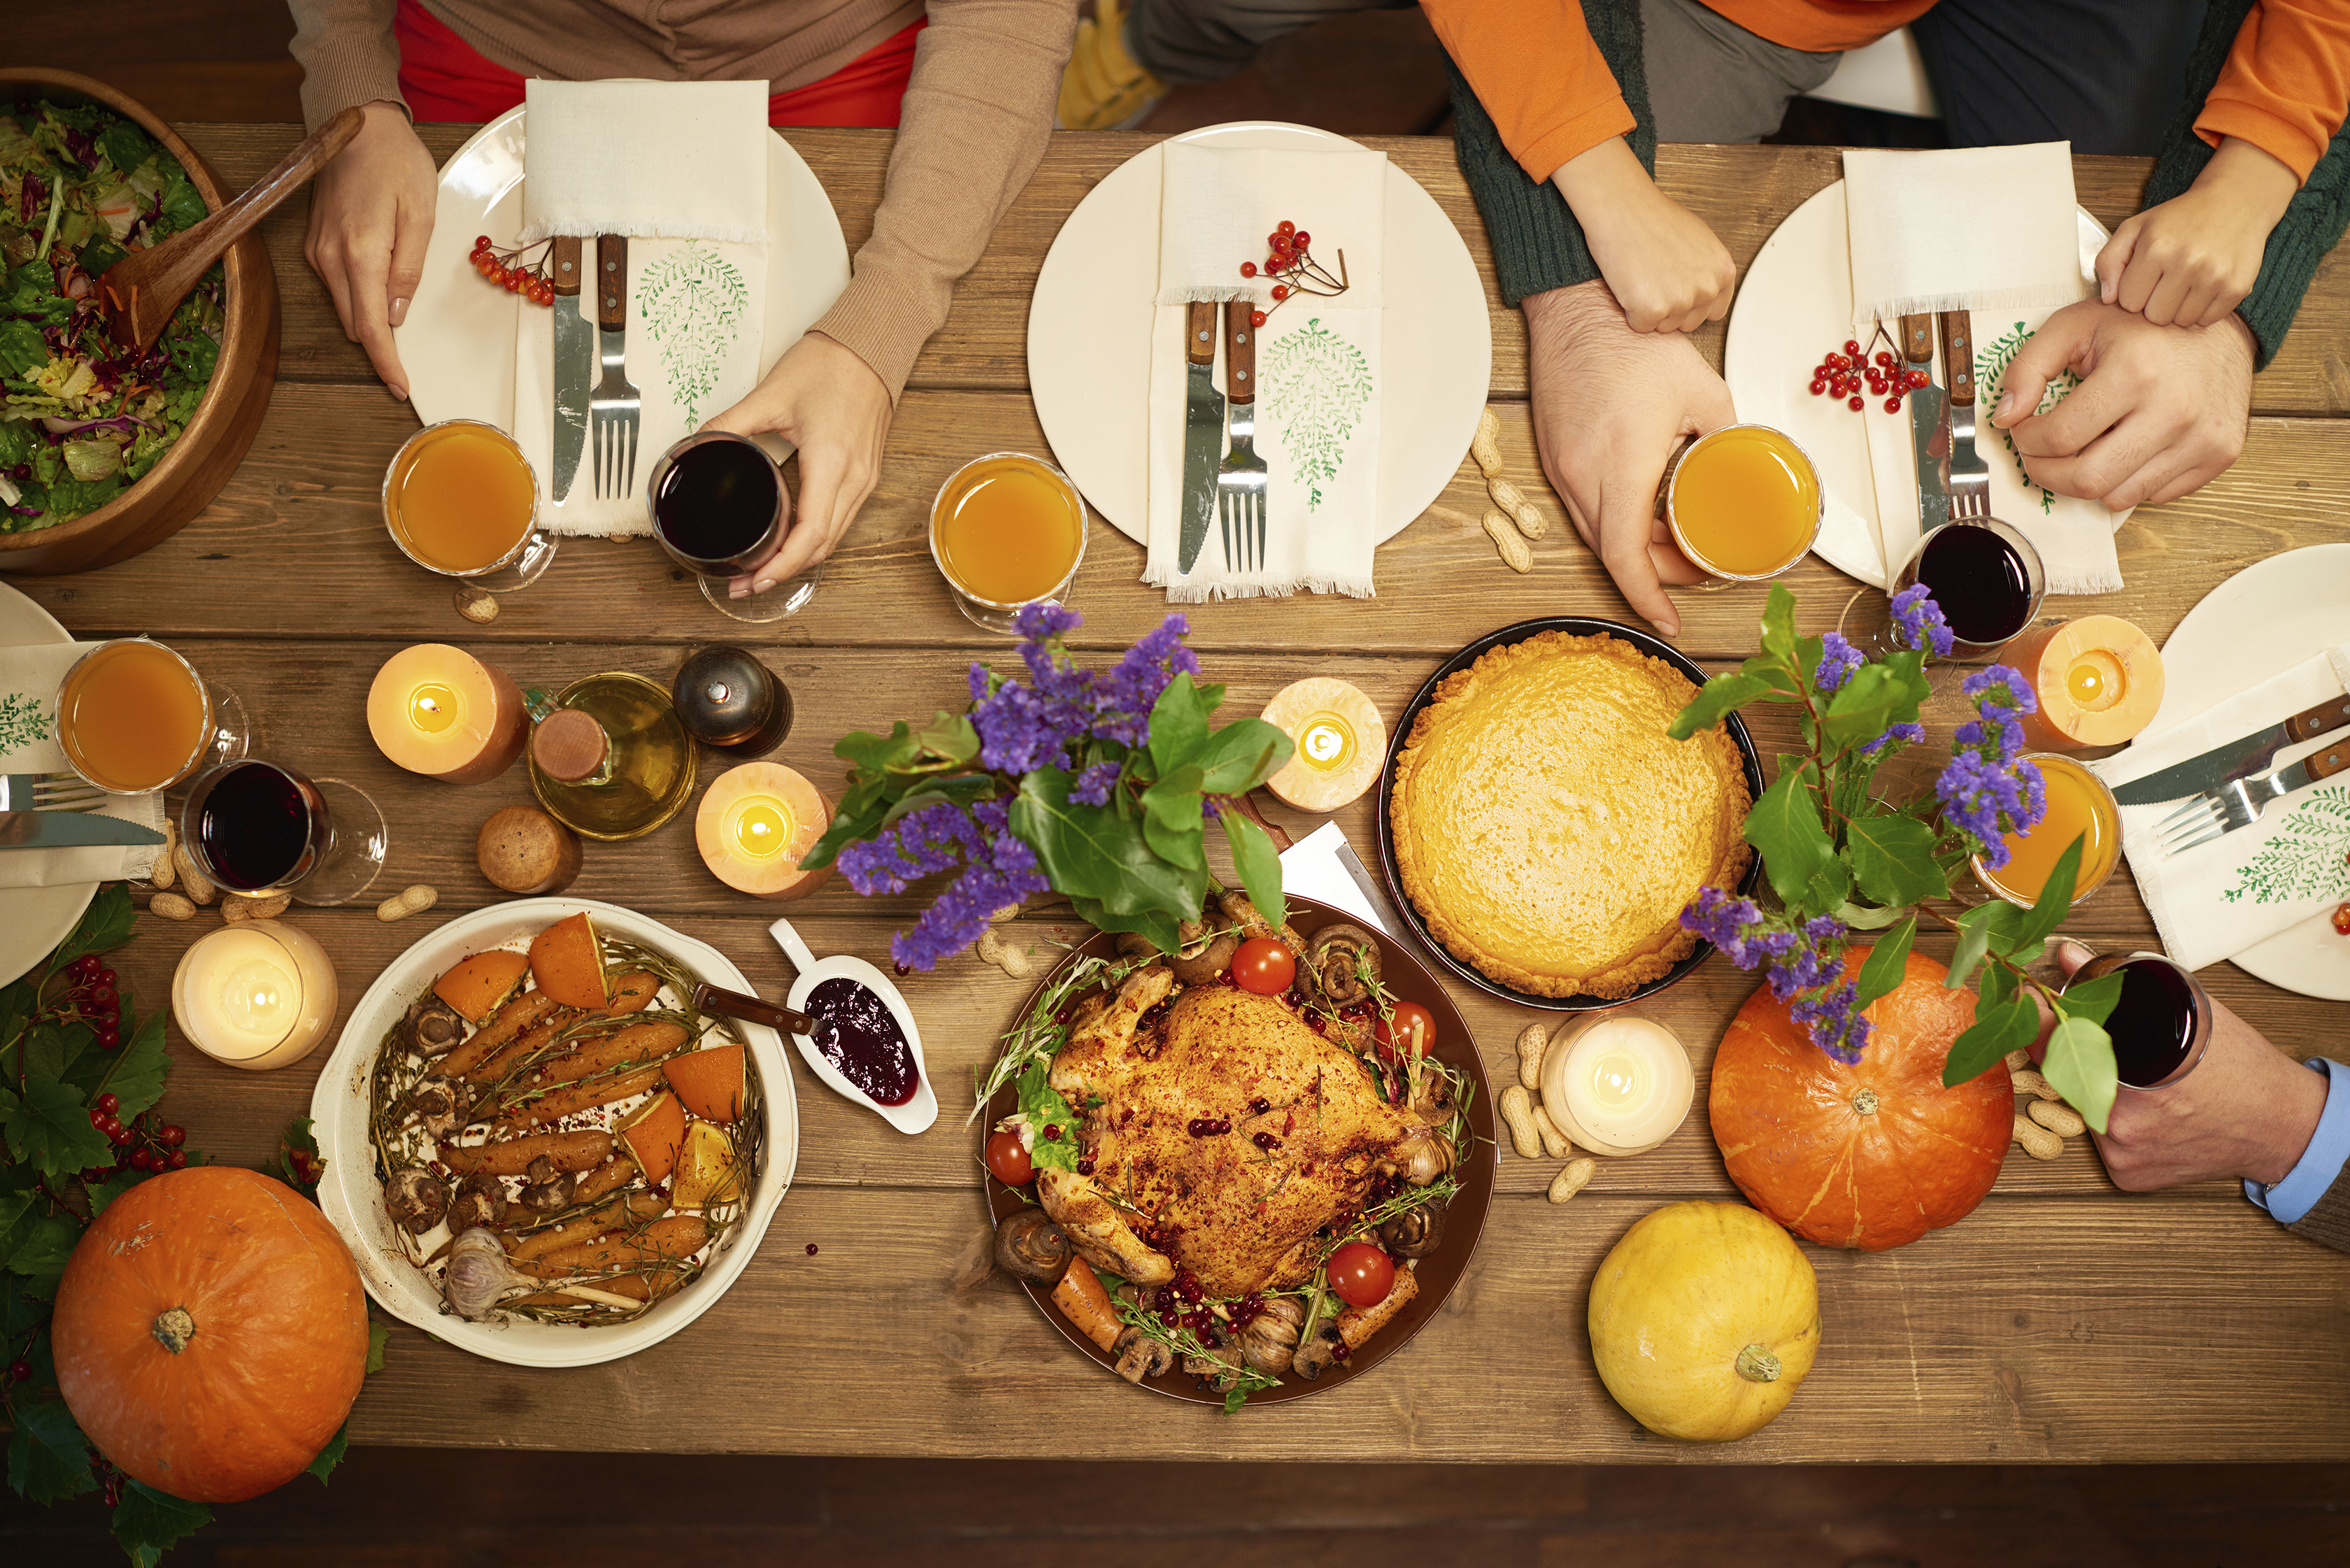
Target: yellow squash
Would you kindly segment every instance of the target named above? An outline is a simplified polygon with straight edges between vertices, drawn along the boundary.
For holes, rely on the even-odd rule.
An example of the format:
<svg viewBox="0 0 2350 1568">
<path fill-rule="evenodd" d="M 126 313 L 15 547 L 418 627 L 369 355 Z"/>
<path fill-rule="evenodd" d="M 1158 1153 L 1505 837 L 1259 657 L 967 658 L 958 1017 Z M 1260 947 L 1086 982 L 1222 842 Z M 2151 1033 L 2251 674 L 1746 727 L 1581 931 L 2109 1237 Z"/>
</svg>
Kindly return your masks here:
<svg viewBox="0 0 2350 1568">
<path fill-rule="evenodd" d="M 1596 1368 L 1613 1397 L 1643 1426 L 1661 1435 L 1691 1441 L 1727 1442 L 1748 1435 L 1776 1418 L 1813 1365 L 1821 1334 L 1814 1268 L 1783 1228 L 1752 1208 L 1731 1203 L 1684 1200 L 1654 1210 L 1633 1226 L 1603 1261 L 1589 1293 L 1587 1323 Z"/>
</svg>

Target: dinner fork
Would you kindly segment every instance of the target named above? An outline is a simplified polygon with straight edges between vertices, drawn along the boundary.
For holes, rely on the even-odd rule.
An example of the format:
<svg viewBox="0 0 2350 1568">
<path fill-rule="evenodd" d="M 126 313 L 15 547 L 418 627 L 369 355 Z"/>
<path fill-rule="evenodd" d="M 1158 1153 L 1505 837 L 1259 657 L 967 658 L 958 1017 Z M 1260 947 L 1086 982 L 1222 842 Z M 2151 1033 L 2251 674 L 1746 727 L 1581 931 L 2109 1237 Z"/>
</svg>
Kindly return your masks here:
<svg viewBox="0 0 2350 1568">
<path fill-rule="evenodd" d="M 2350 770 L 2350 742 L 2323 750 L 2266 775 L 2247 780 L 2233 780 L 2193 796 L 2156 826 L 2157 837 L 2166 854 L 2175 855 L 2198 846 L 2257 821 L 2268 805 L 2318 780 Z"/>
<path fill-rule="evenodd" d="M 1227 430 L 1230 450 L 1218 470 L 1219 507 L 1227 570 L 1262 570 L 1266 543 L 1267 464 L 1253 452 L 1254 400 L 1253 302 L 1234 299 L 1225 306 Z"/>
<path fill-rule="evenodd" d="M 104 805 L 105 793 L 71 774 L 23 774 L 0 776 L 0 811 L 88 811 Z"/>
<path fill-rule="evenodd" d="M 596 474 L 596 493 L 599 499 L 625 498 L 632 493 L 641 404 L 640 390 L 628 379 L 625 370 L 626 334 L 627 238 L 606 234 L 598 238 L 598 317 L 601 378 L 590 396 L 591 437 Z"/>
<path fill-rule="evenodd" d="M 1939 317 L 1947 395 L 1946 410 L 1950 426 L 1948 469 L 1949 514 L 1951 520 L 1988 520 L 1989 466 L 1977 450 L 1976 386 L 1969 311 L 1944 311 Z"/>
</svg>

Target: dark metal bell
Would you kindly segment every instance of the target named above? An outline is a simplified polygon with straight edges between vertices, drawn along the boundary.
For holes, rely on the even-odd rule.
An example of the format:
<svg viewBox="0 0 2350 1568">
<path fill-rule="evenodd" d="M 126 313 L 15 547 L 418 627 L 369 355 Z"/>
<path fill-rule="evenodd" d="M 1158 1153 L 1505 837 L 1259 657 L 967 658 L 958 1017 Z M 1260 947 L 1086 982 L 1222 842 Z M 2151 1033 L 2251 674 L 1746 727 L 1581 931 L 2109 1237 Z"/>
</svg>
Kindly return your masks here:
<svg viewBox="0 0 2350 1568">
<path fill-rule="evenodd" d="M 790 694 L 781 681 L 749 650 L 731 645 L 712 645 L 696 650 L 679 670 L 671 687 L 675 708 L 686 729 L 703 743 L 746 757 L 762 756 L 782 743 L 791 730 L 794 711 Z"/>
</svg>

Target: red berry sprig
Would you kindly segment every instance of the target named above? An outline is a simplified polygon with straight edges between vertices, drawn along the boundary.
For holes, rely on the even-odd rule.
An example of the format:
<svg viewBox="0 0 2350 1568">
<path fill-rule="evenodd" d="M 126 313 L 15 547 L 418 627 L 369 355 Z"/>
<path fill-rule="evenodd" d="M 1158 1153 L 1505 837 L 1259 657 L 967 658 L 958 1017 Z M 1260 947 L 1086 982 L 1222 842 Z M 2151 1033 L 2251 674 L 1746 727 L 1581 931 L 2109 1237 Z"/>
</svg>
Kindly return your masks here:
<svg viewBox="0 0 2350 1568">
<path fill-rule="evenodd" d="M 1299 294 L 1331 298 L 1349 289 L 1343 250 L 1336 253 L 1339 272 L 1335 275 L 1315 260 L 1310 252 L 1310 233 L 1298 229 L 1293 221 L 1284 219 L 1267 237 L 1268 254 L 1265 262 L 1244 261 L 1239 267 L 1243 278 L 1264 277 L 1276 280 L 1269 290 L 1273 304 L 1269 310 L 1252 311 L 1252 326 L 1262 328 L 1272 311 Z"/>
<path fill-rule="evenodd" d="M 1840 352 L 1831 350 L 1811 371 L 1808 389 L 1811 394 L 1844 400 L 1847 408 L 1856 412 L 1866 408 L 1867 399 L 1862 392 L 1883 400 L 1882 408 L 1887 413 L 1898 414 L 1908 391 L 1929 384 L 1931 379 L 1925 371 L 1905 369 L 1888 348 L 1868 355 L 1856 339 L 1846 339 Z M 1880 323 L 1871 341 L 1890 341 Z"/>
<path fill-rule="evenodd" d="M 525 247 L 499 251 L 489 236 L 478 235 L 468 261 L 487 280 L 511 293 L 519 294 L 534 305 L 550 307 L 555 293 L 546 271 L 553 241 L 549 240 L 526 249 L 538 252 L 536 259 L 526 264 L 522 260 Z"/>
</svg>

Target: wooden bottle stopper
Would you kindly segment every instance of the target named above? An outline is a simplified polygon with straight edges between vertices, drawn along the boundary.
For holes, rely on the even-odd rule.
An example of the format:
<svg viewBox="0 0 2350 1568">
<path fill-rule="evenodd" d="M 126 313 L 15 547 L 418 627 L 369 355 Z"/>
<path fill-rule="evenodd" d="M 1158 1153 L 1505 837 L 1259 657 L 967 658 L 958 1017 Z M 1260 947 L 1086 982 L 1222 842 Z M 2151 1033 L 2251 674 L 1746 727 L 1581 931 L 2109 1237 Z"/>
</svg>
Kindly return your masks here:
<svg viewBox="0 0 2350 1568">
<path fill-rule="evenodd" d="M 576 710 L 565 709 L 556 711 L 539 722 L 532 733 L 530 743 L 533 761 L 546 776 L 566 784 L 590 780 L 606 763 L 609 742 L 601 726 L 590 715 Z"/>
</svg>

